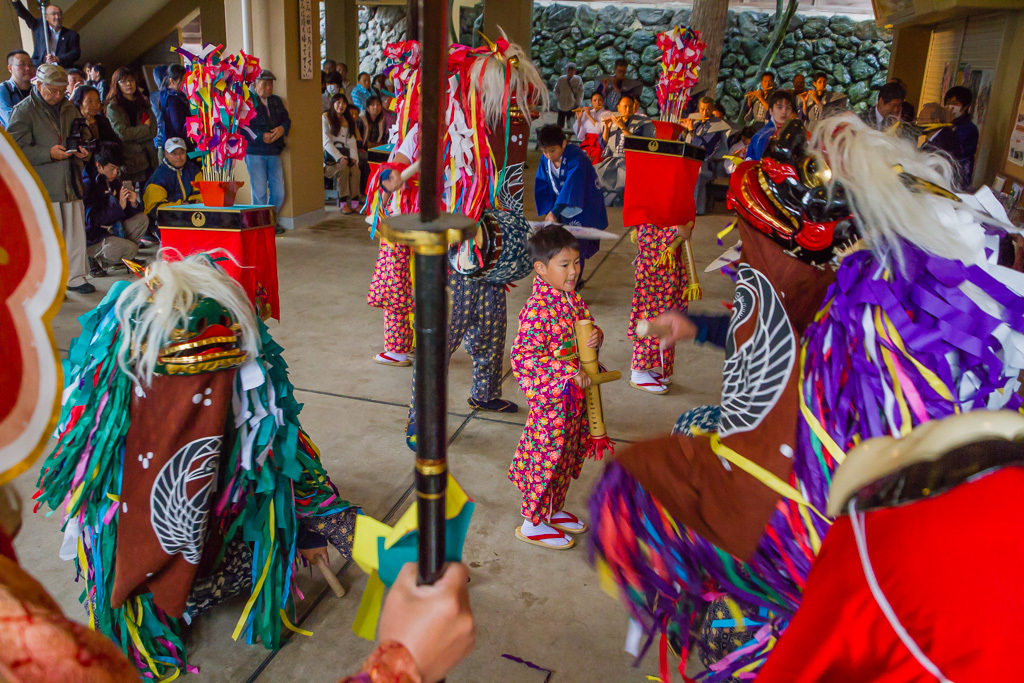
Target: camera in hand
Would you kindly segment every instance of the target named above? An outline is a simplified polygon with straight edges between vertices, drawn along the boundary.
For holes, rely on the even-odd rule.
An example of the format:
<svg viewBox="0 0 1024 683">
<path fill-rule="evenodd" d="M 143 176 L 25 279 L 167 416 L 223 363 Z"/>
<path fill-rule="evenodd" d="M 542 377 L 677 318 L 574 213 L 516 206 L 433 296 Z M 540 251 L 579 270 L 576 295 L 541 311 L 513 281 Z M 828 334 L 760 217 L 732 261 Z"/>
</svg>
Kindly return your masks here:
<svg viewBox="0 0 1024 683">
<path fill-rule="evenodd" d="M 83 145 L 82 132 L 87 126 L 85 118 L 78 117 L 72 121 L 70 132 L 64 144 L 65 149 L 69 152 L 75 152 Z"/>
</svg>

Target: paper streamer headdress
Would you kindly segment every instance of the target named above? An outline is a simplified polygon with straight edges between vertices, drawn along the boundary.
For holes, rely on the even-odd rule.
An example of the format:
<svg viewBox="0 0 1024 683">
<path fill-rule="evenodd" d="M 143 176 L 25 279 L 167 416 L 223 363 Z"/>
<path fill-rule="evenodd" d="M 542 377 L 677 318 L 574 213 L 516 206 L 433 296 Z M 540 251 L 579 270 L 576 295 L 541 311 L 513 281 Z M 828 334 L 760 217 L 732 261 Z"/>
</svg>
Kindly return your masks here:
<svg viewBox="0 0 1024 683">
<path fill-rule="evenodd" d="M 656 94 L 659 107 L 663 115 L 669 115 L 671 119 L 679 118 L 689 99 L 691 89 L 698 80 L 699 66 L 706 44 L 700 40 L 700 33 L 689 27 L 677 26 L 669 31 L 659 34 L 656 39 L 656 44 L 663 52 L 661 65 L 662 69 L 656 88 Z"/>
<path fill-rule="evenodd" d="M 393 527 L 365 515 L 357 517 L 352 558 L 369 576 L 352 630 L 359 636 L 369 640 L 374 639 L 382 604 L 384 588 L 392 585 L 403 565 L 417 560 L 418 535 L 417 522 L 417 505 L 415 501 Z M 454 478 L 448 475 L 446 504 L 446 537 L 445 559 L 451 562 L 461 561 L 463 546 L 475 505 Z"/>
</svg>

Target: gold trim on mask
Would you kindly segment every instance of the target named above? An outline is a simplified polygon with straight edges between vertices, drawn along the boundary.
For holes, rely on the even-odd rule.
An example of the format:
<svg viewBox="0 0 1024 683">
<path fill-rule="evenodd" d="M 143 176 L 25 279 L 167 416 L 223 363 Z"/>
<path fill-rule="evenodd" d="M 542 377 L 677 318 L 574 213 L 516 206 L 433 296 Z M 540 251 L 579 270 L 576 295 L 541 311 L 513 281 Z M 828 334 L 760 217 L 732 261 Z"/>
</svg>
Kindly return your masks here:
<svg viewBox="0 0 1024 683">
<path fill-rule="evenodd" d="M 771 219 L 790 237 L 794 230 L 799 230 L 799 224 L 777 200 L 769 188 L 763 171 L 759 165 L 756 169 L 758 182 L 765 195 L 769 200 L 785 217 L 791 224 L 792 228 L 785 226 L 779 223 L 778 217 L 772 216 Z M 744 198 L 750 202 L 752 208 L 756 207 L 760 212 L 760 207 L 756 205 L 752 197 L 745 194 Z"/>
<path fill-rule="evenodd" d="M 162 354 L 168 354 L 186 350 L 219 344 L 231 344 L 233 345 L 237 343 L 237 336 L 227 336 L 213 337 L 196 341 L 184 342 L 177 344 L 171 344 L 160 349 Z"/>
<path fill-rule="evenodd" d="M 219 370 L 232 368 L 241 365 L 245 358 L 245 355 L 235 358 L 229 358 L 219 359 L 207 362 L 201 362 L 188 365 L 166 365 L 166 375 L 191 375 L 211 372 Z"/>
<path fill-rule="evenodd" d="M 245 358 L 245 353 L 237 349 L 232 350 L 222 351 L 204 355 L 198 355 L 177 357 L 159 356 L 157 362 L 168 366 L 175 365 L 185 365 L 223 359 L 236 359 L 240 361 Z"/>
</svg>

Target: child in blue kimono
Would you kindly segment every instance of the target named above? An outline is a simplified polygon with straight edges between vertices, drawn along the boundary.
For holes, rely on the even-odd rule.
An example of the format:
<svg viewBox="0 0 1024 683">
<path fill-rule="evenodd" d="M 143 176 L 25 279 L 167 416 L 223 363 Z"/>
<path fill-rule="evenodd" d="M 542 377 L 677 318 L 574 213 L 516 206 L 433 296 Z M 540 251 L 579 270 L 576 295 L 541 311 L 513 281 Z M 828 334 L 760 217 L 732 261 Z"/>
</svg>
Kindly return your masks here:
<svg viewBox="0 0 1024 683">
<path fill-rule="evenodd" d="M 603 230 L 607 228 L 608 222 L 603 195 L 590 158 L 576 144 L 568 144 L 564 131 L 559 126 L 549 124 L 542 127 L 538 132 L 538 142 L 543 155 L 535 180 L 535 198 L 538 215 L 544 220 L 569 226 L 581 226 Z M 581 273 L 586 258 L 594 255 L 598 250 L 598 240 L 580 239 L 579 244 Z M 577 285 L 578 290 L 583 282 L 581 277 Z"/>
</svg>

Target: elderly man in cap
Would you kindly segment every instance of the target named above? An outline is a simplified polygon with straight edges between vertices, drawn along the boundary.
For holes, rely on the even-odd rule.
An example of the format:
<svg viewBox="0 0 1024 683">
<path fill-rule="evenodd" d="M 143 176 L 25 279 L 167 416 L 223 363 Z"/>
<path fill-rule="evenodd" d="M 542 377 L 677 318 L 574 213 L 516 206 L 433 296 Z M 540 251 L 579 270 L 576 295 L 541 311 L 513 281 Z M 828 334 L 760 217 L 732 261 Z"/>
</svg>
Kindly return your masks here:
<svg viewBox="0 0 1024 683">
<path fill-rule="evenodd" d="M 285 146 L 285 139 L 290 129 L 290 118 L 281 98 L 273 94 L 275 75 L 265 68 L 256 79 L 254 105 L 257 113 L 248 126 L 252 136 L 247 149 L 245 161 L 250 177 L 253 205 L 273 205 L 279 213 L 285 199 L 284 175 L 280 156 Z M 277 227 L 277 234 L 284 232 L 283 228 Z"/>
<path fill-rule="evenodd" d="M 582 79 L 577 73 L 576 63 L 569 62 L 566 67 L 566 73 L 559 77 L 554 88 L 554 92 L 558 108 L 557 124 L 559 128 L 564 128 L 566 120 L 572 121 L 574 116 L 574 110 L 580 107 L 582 103 L 583 87 Z"/>
<path fill-rule="evenodd" d="M 202 171 L 196 162 L 188 159 L 186 142 L 180 137 L 171 137 L 163 145 L 164 158 L 151 176 L 143 192 L 145 211 L 154 222 L 157 217 L 157 211 L 160 206 L 168 206 L 202 201 L 196 183 L 202 179 Z"/>
<path fill-rule="evenodd" d="M 68 263 L 67 290 L 82 294 L 92 293 L 96 289 L 87 279 L 89 268 L 86 247 L 85 222 L 81 178 L 82 163 L 89 155 L 75 129 L 82 126 L 75 121 L 81 117 L 74 105 L 65 98 L 68 80 L 65 70 L 56 64 L 39 65 L 33 82 L 35 86 L 30 96 L 14 107 L 7 130 L 19 146 L 40 179 L 50 198 L 55 216 L 64 238 Z"/>
<path fill-rule="evenodd" d="M 11 0 L 16 13 L 26 24 L 33 35 L 34 44 L 33 59 L 36 65 L 47 63 L 57 64 L 64 68 L 69 68 L 75 65 L 81 57 L 80 38 L 77 32 L 63 26 L 63 10 L 55 4 L 45 4 L 44 18 L 35 17 L 20 0 Z"/>
</svg>

